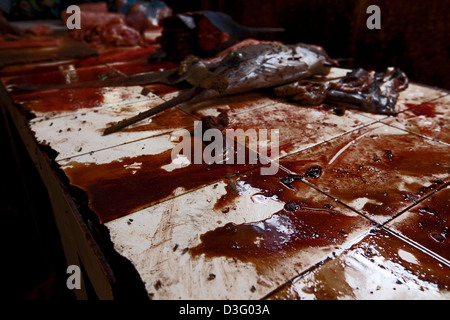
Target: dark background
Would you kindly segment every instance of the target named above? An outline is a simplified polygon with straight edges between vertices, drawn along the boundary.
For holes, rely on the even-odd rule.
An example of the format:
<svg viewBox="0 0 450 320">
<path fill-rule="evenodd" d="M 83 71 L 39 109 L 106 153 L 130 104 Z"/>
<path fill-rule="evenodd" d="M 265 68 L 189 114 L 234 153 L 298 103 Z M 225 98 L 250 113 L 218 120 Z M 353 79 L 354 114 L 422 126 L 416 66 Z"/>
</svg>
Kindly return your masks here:
<svg viewBox="0 0 450 320">
<path fill-rule="evenodd" d="M 353 68 L 358 67 L 371 68 L 381 71 L 388 66 L 397 66 L 404 70 L 413 81 L 450 90 L 450 75 L 448 65 L 450 42 L 450 1 L 434 0 L 423 1 L 415 0 L 401 0 L 391 1 L 373 0 L 369 1 L 295 0 L 260 1 L 254 0 L 211 0 L 167 1 L 167 5 L 176 13 L 200 10 L 213 10 L 228 13 L 239 23 L 252 27 L 282 27 L 287 30 L 276 39 L 287 43 L 304 42 L 322 45 L 333 58 L 343 58 L 343 66 Z M 0 127 L 1 164 L 4 171 L 0 199 L 4 230 L 2 234 L 4 238 L 3 266 L 5 270 L 2 287 L 11 299 L 73 299 L 73 294 L 64 287 L 66 278 L 64 258 L 59 242 L 59 236 L 54 224 L 45 188 L 13 128 L 9 129 L 4 121 Z M 366 10 L 370 4 L 377 4 L 381 10 L 381 30 L 368 30 L 366 26 L 367 15 Z M 63 5 L 84 2 L 64 0 Z"/>
<path fill-rule="evenodd" d="M 216 10 L 230 14 L 236 21 L 244 25 L 254 27 L 283 27 L 287 31 L 279 36 L 279 40 L 288 43 L 303 42 L 322 45 L 332 58 L 344 58 L 343 66 L 352 68 L 357 67 L 372 68 L 382 72 L 387 66 L 396 66 L 405 71 L 412 81 L 440 87 L 450 90 L 449 58 L 450 54 L 450 1 L 432 0 L 425 1 L 417 0 L 340 0 L 285 0 L 269 1 L 247 0 L 215 0 L 173 1 L 167 0 L 167 4 L 172 7 L 175 13 L 192 10 Z M 369 30 L 366 26 L 367 18 L 371 15 L 366 12 L 368 5 L 378 5 L 381 10 L 381 29 Z"/>
<path fill-rule="evenodd" d="M 445 0 L 293 0 L 166 0 L 165 3 L 176 13 L 203 10 L 221 11 L 229 14 L 238 22 L 249 27 L 281 27 L 286 29 L 286 33 L 278 35 L 278 40 L 288 43 L 303 42 L 322 45 L 332 57 L 345 59 L 341 65 L 348 68 L 361 67 L 384 71 L 387 66 L 396 66 L 405 71 L 412 81 L 439 87 L 450 90 L 449 58 L 450 54 L 450 1 Z M 370 5 L 378 5 L 381 10 L 381 30 L 369 30 L 366 26 L 367 19 L 370 15 L 365 12 Z M 101 0 L 59 0 L 60 11 L 65 9 L 68 5 L 86 2 L 97 2 Z M 28 18 L 16 7 L 9 17 L 15 20 Z M 115 10 L 117 0 L 105 0 L 111 10 Z M 54 15 L 54 11 L 43 13 L 47 19 L 49 15 Z M 33 0 L 40 3 L 46 0 Z M 31 0 L 12 0 L 16 2 Z"/>
</svg>

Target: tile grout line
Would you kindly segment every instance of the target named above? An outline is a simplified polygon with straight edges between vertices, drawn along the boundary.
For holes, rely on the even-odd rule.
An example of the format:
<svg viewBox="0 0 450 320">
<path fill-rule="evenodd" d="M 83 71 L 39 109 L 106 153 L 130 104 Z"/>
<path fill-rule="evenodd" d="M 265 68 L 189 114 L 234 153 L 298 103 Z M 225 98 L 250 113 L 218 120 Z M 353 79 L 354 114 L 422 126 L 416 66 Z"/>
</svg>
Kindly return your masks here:
<svg viewBox="0 0 450 320">
<path fill-rule="evenodd" d="M 356 131 L 376 124 L 380 121 L 374 120 L 372 119 L 373 121 L 362 125 L 351 130 L 330 138 L 330 139 L 323 141 L 317 143 L 302 149 L 295 151 L 292 153 L 287 154 L 277 159 L 278 161 L 285 158 L 296 155 L 300 153 L 310 149 L 335 140 L 344 136 L 348 134 L 354 133 Z M 282 167 L 289 173 L 295 174 L 297 173 L 289 170 L 289 169 Z"/>
<path fill-rule="evenodd" d="M 273 105 L 278 103 L 282 103 L 283 102 L 273 100 L 271 96 L 267 94 L 267 96 L 265 93 L 264 98 L 269 98 L 271 101 L 271 103 L 253 108 L 250 109 L 246 111 L 239 112 L 233 113 L 228 116 L 232 117 L 238 115 L 245 114 L 251 112 L 255 110 L 259 110 Z M 191 113 L 187 110 L 183 110 L 183 108 L 179 107 L 181 104 L 175 107 L 182 111 L 196 118 L 201 119 L 198 117 Z M 246 93 L 241 93 L 243 94 L 237 94 L 226 96 L 219 97 L 222 98 L 231 97 L 235 97 L 240 95 L 244 95 Z M 208 100 L 204 101 L 195 102 L 193 105 L 207 102 Z M 262 92 L 260 91 L 250 91 L 253 92 Z M 195 110 L 190 110 L 193 111 Z"/>
<path fill-rule="evenodd" d="M 385 225 L 398 217 L 414 207 L 418 205 L 430 197 L 434 195 L 438 192 L 444 189 L 448 186 L 450 185 L 450 182 L 444 182 L 441 186 L 437 188 L 427 195 L 420 199 L 416 202 L 414 202 L 386 221 L 382 223 L 382 227 L 386 227 L 387 228 Z"/>
<path fill-rule="evenodd" d="M 398 127 L 392 124 L 387 123 L 383 122 L 390 118 L 389 117 L 389 116 L 379 120 L 382 123 L 393 128 L 401 130 L 429 140 L 443 144 L 448 145 L 450 144 L 445 142 L 444 142 L 440 140 L 429 137 L 409 130 L 404 128 Z M 441 96 L 436 97 L 429 100 L 425 100 L 421 102 L 421 104 L 434 102 L 438 100 L 440 100 L 446 97 L 450 96 L 450 93 L 440 90 L 438 90 L 445 94 Z M 408 111 L 407 109 L 398 112 L 402 114 Z M 402 103 L 405 104 L 407 103 Z"/>
<path fill-rule="evenodd" d="M 402 241 L 414 247 L 432 258 L 449 267 L 450 267 L 450 261 L 439 255 L 422 245 L 416 242 L 411 239 L 406 237 L 399 233 L 385 226 L 382 226 L 381 229 L 382 229 L 396 237 Z"/>
<path fill-rule="evenodd" d="M 56 160 L 59 161 L 66 161 L 83 156 L 88 155 L 92 155 L 95 153 L 100 152 L 117 147 L 119 147 L 130 144 L 162 136 L 167 135 L 180 130 L 191 128 L 190 126 L 185 126 L 187 127 L 180 128 L 170 131 L 158 133 L 158 134 L 129 141 L 124 142 L 116 145 L 103 148 L 86 152 L 69 157 L 68 157 L 61 159 Z"/>
<path fill-rule="evenodd" d="M 405 129 L 399 128 L 395 126 L 382 122 L 389 117 L 377 120 L 369 117 L 362 114 L 362 115 L 371 120 L 368 123 L 349 131 L 343 133 L 328 140 L 323 141 L 308 147 L 286 155 L 276 160 L 278 160 L 295 154 L 329 141 L 331 141 L 346 134 L 350 133 L 362 128 L 378 123 L 404 131 L 410 133 L 412 133 L 429 140 L 442 143 L 447 145 L 445 142 L 437 141 L 431 138 L 411 132 Z M 141 140 L 146 139 L 151 137 L 134 140 L 117 145 L 101 149 L 95 150 L 63 159 L 59 159 L 58 161 L 69 159 L 80 156 L 89 154 L 93 152 L 102 151 L 114 147 L 119 146 Z M 264 108 L 269 107 L 277 103 L 283 103 L 283 101 L 273 101 L 272 103 L 246 111 L 233 114 L 232 116 L 247 113 L 254 110 L 258 110 Z M 106 66 L 115 72 L 122 76 L 127 76 L 126 74 L 106 63 L 101 66 Z M 195 119 L 200 119 L 194 115 L 189 112 L 184 110 L 178 106 L 176 106 L 177 110 L 178 110 L 191 117 Z M 444 96 L 431 99 L 426 102 L 431 102 L 440 99 L 448 95 L 444 95 Z M 115 104 L 109 104 L 95 109 L 108 108 Z M 123 103 L 124 106 L 128 105 L 132 105 L 138 102 L 136 100 L 135 102 Z M 39 121 L 48 121 L 54 118 L 44 118 Z M 154 136 L 159 136 L 173 131 L 168 131 L 163 133 Z M 154 95 L 164 101 L 167 101 L 160 96 Z M 57 118 L 68 116 L 73 116 L 71 115 L 61 115 Z M 143 89 L 143 86 L 138 86 Z M 402 113 L 407 111 L 403 110 Z M 123 105 L 119 103 L 118 105 Z M 145 103 L 145 99 L 143 102 Z"/>
<path fill-rule="evenodd" d="M 363 213 L 355 209 L 343 202 L 339 199 L 332 196 L 310 182 L 302 178 L 301 181 L 311 187 L 344 206 L 349 209 L 367 219 L 372 223 L 377 226 L 382 227 L 386 224 L 399 216 L 408 210 L 417 205 L 426 199 L 430 196 L 443 189 L 450 184 L 450 182 L 444 182 L 442 186 L 439 187 L 429 194 L 418 201 L 413 203 L 402 210 L 397 214 L 381 224 Z M 340 137 L 347 134 L 354 132 L 362 127 L 356 129 L 351 131 L 350 131 L 326 141 L 320 143 L 310 147 L 303 149 L 291 154 L 284 156 L 279 159 L 281 159 L 297 154 L 315 146 L 331 141 Z M 298 172 L 294 172 L 286 168 L 280 164 L 277 165 L 284 171 L 289 174 L 299 174 Z M 362 126 L 365 127 L 376 124 L 378 122 L 383 125 L 388 126 L 389 125 L 379 121 L 376 121 L 375 122 Z M 406 132 L 408 131 L 402 130 Z"/>
<path fill-rule="evenodd" d="M 285 288 L 308 275 L 310 273 L 343 254 L 349 249 L 353 246 L 361 242 L 368 236 L 381 229 L 380 227 L 375 227 L 368 230 L 357 237 L 352 241 L 351 241 L 344 247 L 336 251 L 334 251 L 330 254 L 305 270 L 299 273 L 295 276 L 285 282 L 261 298 L 259 300 L 266 300 L 279 291 Z"/>
</svg>

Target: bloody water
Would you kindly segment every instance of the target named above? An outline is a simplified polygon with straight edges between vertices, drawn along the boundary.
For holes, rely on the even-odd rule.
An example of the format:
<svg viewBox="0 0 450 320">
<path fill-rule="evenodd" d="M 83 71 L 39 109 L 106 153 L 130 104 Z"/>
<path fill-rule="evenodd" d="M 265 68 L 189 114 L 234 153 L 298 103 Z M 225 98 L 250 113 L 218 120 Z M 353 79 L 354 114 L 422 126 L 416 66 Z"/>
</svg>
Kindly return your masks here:
<svg viewBox="0 0 450 320">
<path fill-rule="evenodd" d="M 119 72 L 107 66 L 97 66 L 77 68 L 72 65 L 62 65 L 58 70 L 47 72 L 26 74 L 17 76 L 7 77 L 2 79 L 5 85 L 32 84 L 46 85 L 63 84 L 70 82 L 76 82 L 95 81 L 116 78 L 121 76 Z"/>
<path fill-rule="evenodd" d="M 436 113 L 435 109 L 436 105 L 435 103 L 431 103 L 413 104 L 407 103 L 404 105 L 408 108 L 408 112 L 412 113 L 417 116 L 433 117 L 437 114 Z"/>
<path fill-rule="evenodd" d="M 378 132 L 373 134 L 365 128 L 328 143 L 323 144 L 294 156 L 285 158 L 280 161 L 281 165 L 296 173 L 302 172 L 308 167 L 315 165 L 319 166 L 324 170 L 320 178 L 304 178 L 318 187 L 326 193 L 346 203 L 351 203 L 354 199 L 365 198 L 370 199 L 361 210 L 365 214 L 380 216 L 393 216 L 399 213 L 408 206 L 415 203 L 434 190 L 441 187 L 444 182 L 450 179 L 450 154 L 446 145 L 430 141 L 412 134 L 404 134 L 386 135 Z"/>
<path fill-rule="evenodd" d="M 240 172 L 259 166 L 259 164 L 190 164 L 189 166 L 168 171 L 161 167 L 171 163 L 171 149 L 155 155 L 143 155 L 135 157 L 124 158 L 105 164 L 94 164 L 70 163 L 64 170 L 73 185 L 81 188 L 88 194 L 90 208 L 95 212 L 103 223 L 123 216 L 168 198 L 172 196 L 175 189 L 182 188 L 189 191 L 214 182 L 234 175 Z M 197 137 L 191 137 L 191 147 L 196 143 L 201 143 Z M 135 164 L 139 164 L 138 169 Z"/>
<path fill-rule="evenodd" d="M 100 106 L 103 102 L 105 88 L 78 88 L 76 89 L 51 90 L 43 91 L 33 91 L 33 92 L 17 94 L 13 95 L 14 102 L 24 104 L 29 107 L 32 111 L 43 112 L 49 112 L 75 110 L 82 108 L 91 108 Z"/>
<path fill-rule="evenodd" d="M 420 281 L 424 281 L 425 288 L 420 288 L 425 292 L 442 293 L 445 300 L 445 293 L 450 287 L 449 267 L 417 248 L 408 244 L 386 230 L 381 229 L 374 232 L 350 248 L 345 253 L 317 268 L 292 284 L 289 283 L 273 294 L 268 298 L 277 300 L 298 299 L 313 294 L 315 299 L 320 300 L 355 299 L 368 300 L 380 297 L 378 290 L 388 294 L 387 298 L 396 297 L 396 289 L 400 286 L 404 286 L 409 289 Z M 404 294 L 400 292 L 396 298 L 403 299 Z M 375 282 L 374 279 L 380 279 L 381 282 Z M 373 277 L 372 281 L 367 279 Z M 376 274 L 367 274 L 372 272 Z"/>
<path fill-rule="evenodd" d="M 189 251 L 195 256 L 203 254 L 208 257 L 219 256 L 224 256 L 250 262 L 255 259 L 264 259 L 282 256 L 303 248 L 337 245 L 343 242 L 353 230 L 361 225 L 361 218 L 356 216 L 349 216 L 342 213 L 342 208 L 331 199 L 315 191 L 300 180 L 292 181 L 290 188 L 283 183 L 287 175 L 285 171 L 279 171 L 276 175 L 268 176 L 261 176 L 259 170 L 253 170 L 239 176 L 238 178 L 230 179 L 226 188 L 227 193 L 216 202 L 215 209 L 223 208 L 222 213 L 227 214 L 229 208 L 233 208 L 233 204 L 239 195 L 239 189 L 238 185 L 243 183 L 259 190 L 256 196 L 268 197 L 285 203 L 284 208 L 265 220 L 241 224 L 230 223 L 204 234 L 200 238 L 202 243 Z M 315 193 L 316 197 L 311 197 L 311 192 Z"/>
</svg>

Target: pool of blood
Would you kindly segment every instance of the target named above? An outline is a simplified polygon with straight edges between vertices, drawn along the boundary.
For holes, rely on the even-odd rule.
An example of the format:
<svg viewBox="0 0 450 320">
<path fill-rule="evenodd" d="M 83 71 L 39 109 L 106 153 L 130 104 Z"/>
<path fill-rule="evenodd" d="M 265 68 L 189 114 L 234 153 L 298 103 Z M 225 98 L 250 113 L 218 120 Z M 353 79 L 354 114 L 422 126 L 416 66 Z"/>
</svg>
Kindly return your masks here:
<svg viewBox="0 0 450 320">
<path fill-rule="evenodd" d="M 409 211 L 415 214 L 410 215 L 405 219 L 396 224 L 396 229 L 409 238 L 443 257 L 450 261 L 450 252 L 448 249 L 450 245 L 450 186 L 439 191 L 428 198 Z"/>
<path fill-rule="evenodd" d="M 259 166 L 259 164 L 213 164 L 209 165 L 205 163 L 199 164 L 193 164 L 167 172 L 163 167 L 172 163 L 171 154 L 172 150 L 168 150 L 162 153 L 154 155 L 142 155 L 134 157 L 126 157 L 106 164 L 84 163 L 70 162 L 64 170 L 72 185 L 79 187 L 87 193 L 90 207 L 99 217 L 102 222 L 106 222 L 144 208 L 150 205 L 169 198 L 177 188 L 183 188 L 188 191 L 234 175 L 240 172 Z M 195 140 L 199 143 L 198 137 L 191 137 L 191 146 L 195 146 Z M 138 163 L 140 168 L 135 168 Z"/>
<path fill-rule="evenodd" d="M 407 103 L 404 105 L 408 108 L 406 112 L 411 113 L 417 116 L 433 117 L 437 114 L 435 110 L 436 104 L 437 103 L 429 103 L 415 104 Z"/>
<path fill-rule="evenodd" d="M 361 221 L 361 217 L 345 215 L 332 199 L 322 195 L 316 198 L 308 197 L 312 189 L 301 181 L 297 180 L 289 187 L 282 183 L 287 173 L 280 170 L 276 175 L 268 176 L 261 176 L 258 169 L 240 175 L 237 179 L 230 179 L 226 188 L 227 193 L 216 202 L 215 209 L 230 207 L 239 195 L 238 180 L 258 190 L 258 195 L 285 202 L 284 208 L 265 220 L 241 224 L 230 223 L 201 235 L 201 243 L 197 246 L 190 249 L 190 253 L 195 256 L 204 255 L 208 257 L 222 256 L 247 261 L 265 260 L 286 255 L 303 248 L 318 247 L 341 244 Z M 221 210 L 225 215 L 229 210 Z"/>
<path fill-rule="evenodd" d="M 435 177 L 445 176 L 450 179 L 450 157 L 446 145 L 432 142 L 412 134 L 396 135 L 370 134 L 364 128 L 333 142 L 323 144 L 306 152 L 282 159 L 280 164 L 294 172 L 302 172 L 306 166 L 318 165 L 323 169 L 323 173 L 318 179 L 304 177 L 309 181 L 328 194 L 346 203 L 361 198 L 368 198 L 372 200 L 365 204 L 361 210 L 370 215 L 392 216 L 398 213 L 402 209 L 418 201 L 431 192 L 441 187 L 445 181 Z M 409 177 L 403 183 L 402 177 Z"/>
<path fill-rule="evenodd" d="M 101 53 L 97 56 L 93 57 L 82 58 L 77 60 L 66 60 L 49 63 L 32 64 L 22 65 L 16 65 L 6 66 L 0 70 L 0 77 L 7 77 L 23 75 L 40 74 L 47 72 L 58 71 L 60 66 L 72 65 L 77 68 L 102 65 L 108 63 L 115 63 L 133 60 L 140 60 L 148 58 L 157 49 L 154 47 L 145 48 L 127 49 L 122 48 L 115 50 L 111 50 Z"/>
<path fill-rule="evenodd" d="M 17 76 L 7 77 L 2 79 L 6 86 L 10 85 L 25 84 L 38 84 L 42 85 L 63 84 L 67 83 L 66 76 L 70 78 L 71 82 L 77 82 L 94 81 L 120 77 L 121 75 L 115 70 L 107 66 L 96 66 L 71 69 L 65 68 L 60 70 L 41 73 L 35 73 Z"/>
<path fill-rule="evenodd" d="M 75 89 L 50 90 L 42 91 L 35 91 L 27 93 L 18 93 L 13 95 L 14 102 L 26 105 L 33 111 L 42 112 L 50 112 L 63 111 L 76 110 L 80 108 L 91 108 L 100 106 L 103 102 L 104 98 L 104 88 L 79 88 Z"/>
</svg>

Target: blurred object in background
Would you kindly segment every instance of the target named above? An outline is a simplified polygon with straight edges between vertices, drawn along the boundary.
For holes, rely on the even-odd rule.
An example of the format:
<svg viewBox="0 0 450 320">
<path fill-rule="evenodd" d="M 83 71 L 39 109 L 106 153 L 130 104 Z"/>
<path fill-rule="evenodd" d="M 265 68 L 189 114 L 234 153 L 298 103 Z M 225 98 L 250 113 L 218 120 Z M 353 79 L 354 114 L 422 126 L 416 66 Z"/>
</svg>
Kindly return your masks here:
<svg viewBox="0 0 450 320">
<path fill-rule="evenodd" d="M 194 55 L 202 57 L 209 57 L 237 43 L 241 40 L 248 38 L 252 38 L 284 31 L 282 28 L 249 28 L 235 22 L 230 15 L 221 12 L 207 11 L 198 11 L 173 15 L 162 20 L 162 24 L 163 28 L 162 35 L 158 40 L 163 50 L 170 59 L 180 60 L 184 58 L 188 55 Z"/>
<path fill-rule="evenodd" d="M 161 36 L 162 29 L 160 25 L 161 20 L 172 15 L 172 9 L 166 5 L 163 1 L 152 1 L 148 2 L 131 0 L 118 0 L 124 3 L 119 7 L 118 5 L 118 11 L 126 15 L 126 21 L 127 25 L 139 31 L 141 34 L 144 43 L 154 43 L 157 38 Z"/>
<path fill-rule="evenodd" d="M 1 1 L 0 2 L 0 15 L 7 14 L 9 14 L 11 10 L 12 0 L 3 0 Z"/>
<path fill-rule="evenodd" d="M 222 5 L 223 12 L 231 14 L 235 20 L 248 26 L 272 26 L 285 28 L 286 32 L 279 35 L 279 40 L 286 43 L 294 43 L 298 42 L 313 43 L 323 46 L 333 58 L 345 58 L 340 61 L 342 66 L 350 68 L 362 67 L 382 71 L 386 65 L 394 65 L 402 69 L 409 77 L 411 81 L 439 87 L 450 90 L 449 56 L 450 52 L 450 18 L 450 1 L 432 0 L 428 1 L 388 0 L 349 0 L 343 1 L 321 0 L 291 0 L 269 1 L 248 0 L 244 1 L 232 0 L 211 0 L 205 2 Z M 369 5 L 376 5 L 380 7 L 381 15 L 381 29 L 368 30 L 366 23 L 369 16 L 366 11 Z"/>
<path fill-rule="evenodd" d="M 60 0 L 5 0 L 11 2 L 11 9 L 8 14 L 8 18 L 12 20 L 33 20 L 54 19 L 58 19 L 60 12 Z"/>
<path fill-rule="evenodd" d="M 5 38 L 9 39 L 11 38 L 15 38 L 23 34 L 22 30 L 10 24 L 8 20 L 2 15 L 0 15 L 0 38 Z"/>
<path fill-rule="evenodd" d="M 152 1 L 148 2 L 132 0 L 119 0 L 124 3 L 118 8 L 118 12 L 125 14 L 127 18 L 127 24 L 139 31 L 142 32 L 147 29 L 158 29 L 160 26 L 160 21 L 165 18 L 171 15 L 172 11 L 164 2 L 160 1 Z"/>
<path fill-rule="evenodd" d="M 94 46 L 135 46 L 139 45 L 144 46 L 155 43 L 157 37 L 161 36 L 161 29 L 159 26 L 159 20 L 171 14 L 172 10 L 161 1 L 139 2 L 131 2 L 122 0 L 116 3 L 119 12 L 112 12 L 108 10 L 107 2 L 103 2 L 86 4 L 80 4 L 81 14 L 81 29 L 74 29 L 69 32 L 69 36 L 74 39 L 83 41 Z M 64 22 L 71 16 L 64 11 L 61 14 Z"/>
<path fill-rule="evenodd" d="M 103 25 L 113 20 L 125 20 L 125 16 L 122 14 L 108 11 L 108 7 L 106 2 L 99 2 L 95 3 L 89 3 L 77 4 L 81 11 L 80 15 L 81 29 L 87 28 L 93 25 Z M 61 15 L 62 20 L 65 25 L 67 20 L 74 13 L 69 13 L 68 14 L 66 10 L 62 10 Z"/>
</svg>

